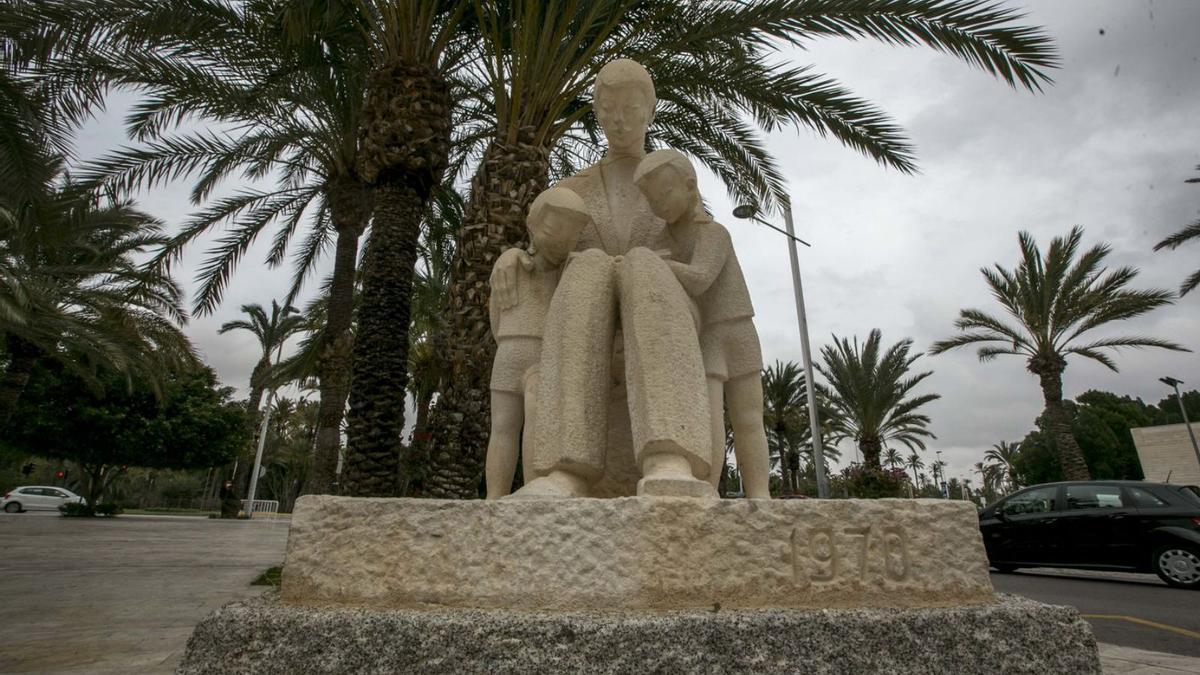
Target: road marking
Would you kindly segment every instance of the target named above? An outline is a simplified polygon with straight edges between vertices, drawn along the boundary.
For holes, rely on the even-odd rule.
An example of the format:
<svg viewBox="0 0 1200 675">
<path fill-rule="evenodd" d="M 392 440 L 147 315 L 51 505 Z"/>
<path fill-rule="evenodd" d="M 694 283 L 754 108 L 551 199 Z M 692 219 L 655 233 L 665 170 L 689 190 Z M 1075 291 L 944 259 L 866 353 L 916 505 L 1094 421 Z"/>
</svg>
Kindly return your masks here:
<svg viewBox="0 0 1200 675">
<path fill-rule="evenodd" d="M 1121 620 L 1172 632 L 1196 639 L 1200 639 L 1200 632 L 1190 630 L 1131 616 L 1121 615 L 1093 614 L 1081 614 L 1082 617 L 1088 619 L 1098 619 Z"/>
</svg>

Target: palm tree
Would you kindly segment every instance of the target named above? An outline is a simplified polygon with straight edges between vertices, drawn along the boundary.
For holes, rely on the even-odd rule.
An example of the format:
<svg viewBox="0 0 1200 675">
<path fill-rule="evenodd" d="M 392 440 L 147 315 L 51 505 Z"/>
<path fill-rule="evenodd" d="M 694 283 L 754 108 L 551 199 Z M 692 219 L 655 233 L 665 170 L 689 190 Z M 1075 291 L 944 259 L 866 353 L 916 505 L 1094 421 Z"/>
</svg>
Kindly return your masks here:
<svg viewBox="0 0 1200 675">
<path fill-rule="evenodd" d="M 918 473 L 921 469 L 925 468 L 925 464 L 917 451 L 914 449 L 907 459 L 907 465 L 913 474 L 913 478 L 914 490 L 919 490 L 923 483 L 921 479 L 923 475 Z"/>
<path fill-rule="evenodd" d="M 250 243 L 272 225 L 277 225 L 266 265 L 280 266 L 294 247 L 292 301 L 335 235 L 333 271 L 326 288 L 325 321 L 316 356 L 321 392 L 320 429 L 315 449 L 313 484 L 326 488 L 332 483 L 350 367 L 350 326 L 358 243 L 371 214 L 370 194 L 358 175 L 358 133 L 366 76 L 365 53 L 360 37 L 351 31 L 320 30 L 298 3 L 269 0 L 233 5 L 215 0 L 145 4 L 106 0 L 83 2 L 55 27 L 85 48 L 81 70 L 99 70 L 110 84 L 137 88 L 145 96 L 128 120 L 130 132 L 145 144 L 112 152 L 89 166 L 88 179 L 118 191 L 151 186 L 166 179 L 195 174 L 194 202 L 208 201 L 156 257 L 159 264 L 173 263 L 201 234 L 228 227 L 202 265 L 194 306 L 201 314 L 216 309 L 232 274 Z M 240 173 L 250 179 L 274 178 L 266 187 L 243 188 L 229 197 L 207 200 L 218 183 Z M 174 131 L 172 123 L 191 117 L 222 124 L 222 134 L 209 129 Z"/>
<path fill-rule="evenodd" d="M 1131 290 L 1126 287 L 1137 275 L 1135 268 L 1123 267 L 1110 270 L 1102 266 L 1111 249 L 1103 243 L 1079 254 L 1083 230 L 1076 225 L 1065 238 L 1055 236 L 1044 256 L 1029 232 L 1019 233 L 1021 259 L 1013 272 L 1001 266 L 981 270 L 994 296 L 1016 324 L 1011 324 L 978 309 L 963 309 L 954 326 L 964 333 L 935 343 L 930 352 L 939 354 L 961 346 L 979 344 L 978 357 L 983 362 L 1001 355 L 1024 356 L 1027 369 L 1039 378 L 1045 405 L 1044 418 L 1055 440 L 1060 465 L 1067 480 L 1088 480 L 1091 475 L 1071 428 L 1070 417 L 1063 405 L 1062 378 L 1069 354 L 1093 360 L 1116 372 L 1117 366 L 1106 350 L 1148 347 L 1187 351 L 1175 343 L 1147 336 L 1105 337 L 1084 341 L 1083 334 L 1106 324 L 1139 316 L 1171 302 L 1172 294 L 1164 289 Z"/>
<path fill-rule="evenodd" d="M 450 299 L 450 379 L 434 410 L 435 458 L 432 493 L 440 497 L 475 495 L 488 431 L 487 377 L 495 348 L 487 327 L 488 279 L 495 260 L 506 249 L 524 243 L 523 218 L 531 201 L 553 176 L 566 176 L 598 156 L 599 135 L 587 90 L 601 66 L 619 55 L 639 60 L 655 75 L 660 104 L 649 133 L 652 142 L 682 149 L 713 170 L 734 194 L 769 206 L 786 200 L 782 177 L 757 131 L 789 124 L 812 128 L 903 172 L 914 168 L 911 150 L 901 133 L 877 108 L 855 97 L 837 83 L 801 67 L 778 65 L 776 49 L 821 37 L 874 38 L 897 44 L 921 44 L 962 57 L 1015 85 L 1038 89 L 1055 61 L 1049 40 L 1037 30 L 1007 26 L 1019 16 L 974 0 L 956 0 L 936 5 L 914 0 L 864 5 L 811 4 L 801 7 L 790 1 L 684 3 L 662 0 L 521 0 L 512 2 L 508 17 L 480 10 L 479 25 L 484 46 L 479 101 L 482 151 L 467 207 Z"/>
<path fill-rule="evenodd" d="M 773 464 L 779 465 L 782 493 L 786 495 L 794 494 L 798 481 L 795 475 L 799 468 L 799 457 L 795 450 L 805 435 L 810 434 L 806 406 L 807 392 L 803 372 L 795 362 L 777 362 L 763 370 L 764 414 L 764 423 Z"/>
<path fill-rule="evenodd" d="M 304 327 L 304 317 L 291 305 L 281 306 L 272 299 L 270 315 L 258 303 L 243 305 L 240 310 L 249 318 L 230 321 L 220 326 L 219 335 L 236 330 L 243 330 L 251 333 L 258 339 L 261 356 L 251 372 L 247 405 L 247 420 L 249 435 L 252 439 L 251 448 L 255 444 L 260 418 L 259 411 L 264 393 L 270 385 L 272 367 L 271 360 L 272 354 L 280 350 L 286 341 Z M 242 474 L 239 470 L 234 483 L 240 485 Z"/>
<path fill-rule="evenodd" d="M 357 336 L 352 359 L 348 442 L 342 492 L 359 496 L 391 496 L 396 490 L 408 371 L 409 331 L 414 272 L 421 225 L 434 192 L 442 183 L 452 144 L 451 91 L 448 76 L 470 45 L 459 36 L 466 3 L 431 0 L 396 2 L 389 0 L 355 0 L 345 3 L 346 15 L 362 35 L 370 56 L 370 69 L 359 127 L 358 173 L 375 192 L 372 230 L 365 254 Z"/>
<path fill-rule="evenodd" d="M 904 459 L 899 452 L 894 448 L 889 447 L 884 451 L 882 459 L 890 468 L 895 469 L 904 464 Z"/>
<path fill-rule="evenodd" d="M 1010 484 L 1010 488 L 1014 490 L 1017 488 L 1014 465 L 1017 456 L 1020 451 L 1020 442 L 1010 443 L 1006 441 L 1001 441 L 986 451 L 984 457 L 986 461 L 996 468 L 996 475 L 1000 482 L 1006 477 Z"/>
<path fill-rule="evenodd" d="M 228 321 L 220 327 L 218 333 L 223 334 L 236 330 L 243 330 L 251 333 L 257 338 L 260 349 L 260 357 L 252 371 L 249 382 L 248 411 L 252 428 L 256 428 L 258 414 L 263 394 L 270 383 L 271 359 L 273 353 L 280 349 L 287 340 L 302 329 L 304 325 L 304 317 L 293 307 L 289 305 L 281 306 L 273 299 L 269 316 L 260 304 L 254 303 L 241 306 L 241 312 L 249 318 Z"/>
<path fill-rule="evenodd" d="M 179 289 L 167 274 L 140 268 L 137 261 L 164 241 L 161 223 L 135 207 L 131 201 L 103 198 L 70 182 L 61 159 L 41 160 L 52 169 L 49 179 L 36 194 L 24 189 L 0 192 L 0 334 L 7 363 L 0 384 L 0 426 L 6 424 L 37 362 L 51 358 L 89 381 L 95 368 L 105 367 L 156 386 L 166 375 L 197 364 L 191 344 L 174 323 L 186 320 Z"/>
<path fill-rule="evenodd" d="M 1200 238 L 1200 218 L 1156 244 L 1153 250 L 1174 249 L 1189 241 Z M 1199 268 L 1183 281 L 1180 287 L 1179 295 L 1183 296 L 1200 285 L 1200 270 Z M 1186 183 L 1200 183 L 1200 177 L 1187 179 Z M 1197 170 L 1200 171 L 1200 166 L 1196 166 Z"/>
<path fill-rule="evenodd" d="M 822 348 L 822 362 L 815 365 L 830 384 L 826 395 L 834 412 L 830 421 L 835 440 L 852 439 L 857 443 L 867 466 L 879 470 L 881 450 L 890 442 L 902 443 L 910 449 L 925 449 L 923 438 L 936 438 L 926 427 L 930 422 L 929 417 L 916 411 L 922 406 L 939 398 L 938 394 L 910 395 L 915 387 L 933 373 L 929 371 L 910 376 L 909 370 L 920 354 L 909 356 L 912 339 L 903 340 L 881 352 L 881 331 L 874 329 L 860 349 L 856 337 L 853 342 L 833 335 L 834 344 Z"/>
</svg>

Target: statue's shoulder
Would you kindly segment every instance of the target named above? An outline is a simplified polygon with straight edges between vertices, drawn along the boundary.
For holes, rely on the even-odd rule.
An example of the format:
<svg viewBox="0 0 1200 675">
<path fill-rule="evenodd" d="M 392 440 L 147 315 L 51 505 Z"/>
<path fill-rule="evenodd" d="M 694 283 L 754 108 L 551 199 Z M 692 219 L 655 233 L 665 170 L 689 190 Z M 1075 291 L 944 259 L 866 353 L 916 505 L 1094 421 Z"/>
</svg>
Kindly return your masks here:
<svg viewBox="0 0 1200 675">
<path fill-rule="evenodd" d="M 600 164 L 596 163 L 585 168 L 567 177 L 560 180 L 555 187 L 563 187 L 578 192 L 586 192 L 594 182 L 600 175 Z"/>
</svg>

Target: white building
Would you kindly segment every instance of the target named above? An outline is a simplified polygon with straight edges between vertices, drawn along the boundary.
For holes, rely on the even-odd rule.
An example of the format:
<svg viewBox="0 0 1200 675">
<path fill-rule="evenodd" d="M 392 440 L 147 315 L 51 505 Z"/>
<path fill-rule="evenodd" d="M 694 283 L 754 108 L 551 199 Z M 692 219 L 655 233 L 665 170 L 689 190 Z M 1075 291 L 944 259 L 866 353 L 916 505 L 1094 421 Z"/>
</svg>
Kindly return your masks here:
<svg viewBox="0 0 1200 675">
<path fill-rule="evenodd" d="M 1175 484 L 1200 485 L 1200 466 L 1185 424 L 1174 424 L 1130 429 L 1138 454 L 1145 480 L 1153 482 L 1169 482 Z M 1194 424 L 1193 431 L 1197 431 Z"/>
</svg>

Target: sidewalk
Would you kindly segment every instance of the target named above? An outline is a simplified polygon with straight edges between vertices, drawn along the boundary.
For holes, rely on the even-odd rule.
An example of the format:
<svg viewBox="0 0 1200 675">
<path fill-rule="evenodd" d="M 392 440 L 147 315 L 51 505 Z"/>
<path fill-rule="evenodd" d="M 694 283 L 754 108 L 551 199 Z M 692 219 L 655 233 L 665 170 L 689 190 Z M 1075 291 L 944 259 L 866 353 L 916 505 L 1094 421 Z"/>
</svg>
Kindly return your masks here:
<svg viewBox="0 0 1200 675">
<path fill-rule="evenodd" d="M 1099 650 L 1102 668 L 1105 675 L 1177 675 L 1181 673 L 1195 674 L 1200 672 L 1200 658 L 1196 658 L 1100 643 Z"/>
</svg>

